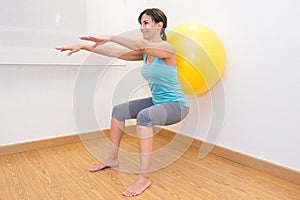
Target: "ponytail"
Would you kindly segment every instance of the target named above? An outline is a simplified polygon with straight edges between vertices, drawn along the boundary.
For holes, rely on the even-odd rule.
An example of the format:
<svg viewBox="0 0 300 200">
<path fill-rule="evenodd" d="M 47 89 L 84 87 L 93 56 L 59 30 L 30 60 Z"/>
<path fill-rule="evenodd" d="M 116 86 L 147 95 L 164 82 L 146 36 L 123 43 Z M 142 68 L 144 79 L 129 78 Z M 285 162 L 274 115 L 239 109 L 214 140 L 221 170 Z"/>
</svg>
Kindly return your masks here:
<svg viewBox="0 0 300 200">
<path fill-rule="evenodd" d="M 165 28 L 162 28 L 161 32 L 161 36 L 162 40 L 166 41 L 167 39 L 166 33 L 165 32 Z"/>
</svg>

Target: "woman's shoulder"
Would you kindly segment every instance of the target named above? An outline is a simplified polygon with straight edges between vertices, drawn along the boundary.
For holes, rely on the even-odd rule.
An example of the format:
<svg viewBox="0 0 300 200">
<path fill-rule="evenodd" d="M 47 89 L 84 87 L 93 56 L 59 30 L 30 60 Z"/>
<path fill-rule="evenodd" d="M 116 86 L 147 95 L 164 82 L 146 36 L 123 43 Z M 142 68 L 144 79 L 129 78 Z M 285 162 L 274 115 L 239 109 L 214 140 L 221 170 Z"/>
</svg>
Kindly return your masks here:
<svg viewBox="0 0 300 200">
<path fill-rule="evenodd" d="M 166 51 L 173 54 L 174 52 L 175 54 L 176 50 L 175 46 L 167 41 L 162 41 L 161 43 L 160 41 L 158 48 L 161 50 Z"/>
<path fill-rule="evenodd" d="M 162 44 L 170 46 L 170 47 L 175 48 L 175 46 L 167 41 L 162 41 Z"/>
</svg>

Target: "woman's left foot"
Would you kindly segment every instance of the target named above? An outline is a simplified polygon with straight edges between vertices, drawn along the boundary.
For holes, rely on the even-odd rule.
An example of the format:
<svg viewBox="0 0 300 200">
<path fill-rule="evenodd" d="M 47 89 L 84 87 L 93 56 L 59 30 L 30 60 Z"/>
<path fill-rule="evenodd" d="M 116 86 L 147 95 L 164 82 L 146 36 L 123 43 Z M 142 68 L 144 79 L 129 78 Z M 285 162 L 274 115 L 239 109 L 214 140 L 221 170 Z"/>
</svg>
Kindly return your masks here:
<svg viewBox="0 0 300 200">
<path fill-rule="evenodd" d="M 151 185 L 151 181 L 149 175 L 140 174 L 134 184 L 128 188 L 122 193 L 123 195 L 128 197 L 132 196 L 136 196 L 140 194 L 144 191 Z"/>
</svg>

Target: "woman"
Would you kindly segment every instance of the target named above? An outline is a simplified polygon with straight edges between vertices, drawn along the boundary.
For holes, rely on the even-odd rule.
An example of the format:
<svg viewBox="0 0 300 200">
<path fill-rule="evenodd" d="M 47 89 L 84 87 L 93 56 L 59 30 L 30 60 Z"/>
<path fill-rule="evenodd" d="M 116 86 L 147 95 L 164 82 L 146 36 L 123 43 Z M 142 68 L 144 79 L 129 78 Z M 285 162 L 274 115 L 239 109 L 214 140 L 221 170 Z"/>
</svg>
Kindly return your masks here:
<svg viewBox="0 0 300 200">
<path fill-rule="evenodd" d="M 152 97 L 130 101 L 116 106 L 113 108 L 111 121 L 110 138 L 111 143 L 110 152 L 106 160 L 98 165 L 91 168 L 91 172 L 99 171 L 108 167 L 114 167 L 118 166 L 118 149 L 125 125 L 125 119 L 137 118 L 137 134 L 139 138 L 139 147 L 141 158 L 141 166 L 140 172 L 135 182 L 123 192 L 123 196 L 135 196 L 140 194 L 151 185 L 149 170 L 150 155 L 152 151 L 153 141 L 153 125 L 168 125 L 176 123 L 180 121 L 188 114 L 189 106 L 187 99 L 181 89 L 177 76 L 177 59 L 175 47 L 166 41 L 165 29 L 167 25 L 167 19 L 164 13 L 160 10 L 156 8 L 144 10 L 140 15 L 138 20 L 141 25 L 140 29 L 144 39 L 133 39 L 120 36 L 106 35 L 95 37 L 81 37 L 81 39 L 96 42 L 93 46 L 82 44 L 56 48 L 61 51 L 69 51 L 68 56 L 82 49 L 107 56 L 114 57 L 126 60 L 143 60 L 142 75 L 148 82 L 152 95 Z M 108 41 L 116 43 L 127 48 L 118 48 L 102 45 Z"/>
</svg>

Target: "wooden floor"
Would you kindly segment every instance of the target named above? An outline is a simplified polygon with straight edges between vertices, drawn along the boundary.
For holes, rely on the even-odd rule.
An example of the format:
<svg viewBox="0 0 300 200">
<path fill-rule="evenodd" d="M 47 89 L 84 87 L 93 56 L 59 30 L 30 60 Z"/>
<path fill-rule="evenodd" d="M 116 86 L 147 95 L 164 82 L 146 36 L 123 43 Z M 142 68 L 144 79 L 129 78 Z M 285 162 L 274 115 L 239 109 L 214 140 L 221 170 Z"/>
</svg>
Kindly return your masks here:
<svg viewBox="0 0 300 200">
<path fill-rule="evenodd" d="M 136 174 L 123 172 L 115 169 L 108 169 L 95 173 L 88 172 L 89 167 L 98 162 L 88 152 L 82 143 L 71 144 L 16 154 L 8 155 L 0 157 L 0 200 L 7 200 L 23 199 L 32 200 L 54 200 L 58 199 L 71 200 L 99 200 L 135 199 L 146 200 L 161 199 L 166 200 L 170 199 L 197 200 L 250 200 L 254 199 L 279 200 L 300 200 L 300 186 L 262 173 L 249 168 L 214 155 L 210 155 L 201 160 L 198 157 L 198 149 L 191 147 L 177 160 L 167 167 L 151 173 L 152 181 L 150 188 L 141 195 L 136 197 L 124 197 L 120 194 L 136 179 Z M 137 148 L 136 140 L 129 136 L 125 136 L 122 141 L 122 145 L 132 148 Z M 162 136 L 158 135 L 155 138 L 156 150 L 161 146 L 163 142 L 166 144 L 170 141 Z"/>
</svg>

